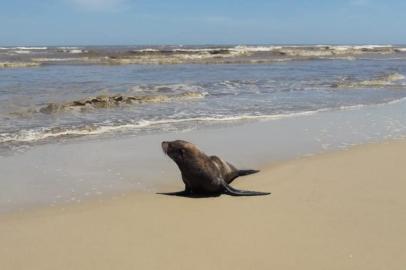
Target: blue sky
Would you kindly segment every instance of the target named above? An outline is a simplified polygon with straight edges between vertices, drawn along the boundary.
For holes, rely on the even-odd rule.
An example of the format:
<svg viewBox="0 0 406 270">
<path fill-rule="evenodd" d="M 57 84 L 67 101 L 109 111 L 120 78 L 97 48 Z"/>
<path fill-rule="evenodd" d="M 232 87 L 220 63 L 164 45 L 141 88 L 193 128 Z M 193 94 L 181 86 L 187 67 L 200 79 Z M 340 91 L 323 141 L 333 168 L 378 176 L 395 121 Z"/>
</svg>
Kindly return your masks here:
<svg viewBox="0 0 406 270">
<path fill-rule="evenodd" d="M 135 44 L 316 44 L 362 44 L 406 44 L 406 1 L 400 0 L 243 0 L 89 0 L 0 0 L 0 45 L 83 45 L 98 44 L 102 45 Z"/>
</svg>

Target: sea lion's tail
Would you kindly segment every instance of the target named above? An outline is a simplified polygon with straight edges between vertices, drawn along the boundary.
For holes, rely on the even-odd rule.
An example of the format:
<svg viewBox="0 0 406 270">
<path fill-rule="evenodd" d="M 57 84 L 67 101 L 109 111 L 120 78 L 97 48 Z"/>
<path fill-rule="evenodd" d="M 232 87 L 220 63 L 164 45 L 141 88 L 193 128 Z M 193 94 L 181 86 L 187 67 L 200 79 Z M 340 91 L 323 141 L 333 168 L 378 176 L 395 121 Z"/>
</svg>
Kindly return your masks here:
<svg viewBox="0 0 406 270">
<path fill-rule="evenodd" d="M 239 170 L 238 172 L 238 176 L 244 176 L 252 174 L 257 173 L 260 171 L 258 170 L 253 170 L 249 169 L 251 170 Z"/>
<path fill-rule="evenodd" d="M 222 184 L 224 188 L 226 194 L 233 196 L 259 196 L 268 195 L 272 193 L 266 192 L 259 192 L 255 191 L 239 190 L 234 188 L 227 184 L 226 182 L 222 181 Z"/>
</svg>

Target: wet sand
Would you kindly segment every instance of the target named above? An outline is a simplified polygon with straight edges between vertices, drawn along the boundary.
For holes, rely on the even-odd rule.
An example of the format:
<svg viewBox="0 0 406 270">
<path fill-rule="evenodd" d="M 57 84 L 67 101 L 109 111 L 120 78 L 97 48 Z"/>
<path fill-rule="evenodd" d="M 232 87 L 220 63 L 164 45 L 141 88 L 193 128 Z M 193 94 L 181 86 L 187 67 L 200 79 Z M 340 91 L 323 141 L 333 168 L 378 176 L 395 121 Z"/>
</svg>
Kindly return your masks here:
<svg viewBox="0 0 406 270">
<path fill-rule="evenodd" d="M 147 193 L 133 193 L 121 198 L 98 200 L 77 205 L 61 206 L 4 215 L 0 217 L 0 260 L 2 269 L 191 269 L 403 269 L 406 264 L 406 211 L 405 182 L 406 140 L 353 147 L 349 150 L 317 155 L 263 167 L 261 173 L 240 179 L 232 185 L 240 188 L 262 191 L 271 191 L 273 195 L 264 197 L 234 197 L 226 196 L 198 199 L 171 197 Z M 174 191 L 182 188 L 180 181 L 174 181 L 162 191 Z"/>
</svg>

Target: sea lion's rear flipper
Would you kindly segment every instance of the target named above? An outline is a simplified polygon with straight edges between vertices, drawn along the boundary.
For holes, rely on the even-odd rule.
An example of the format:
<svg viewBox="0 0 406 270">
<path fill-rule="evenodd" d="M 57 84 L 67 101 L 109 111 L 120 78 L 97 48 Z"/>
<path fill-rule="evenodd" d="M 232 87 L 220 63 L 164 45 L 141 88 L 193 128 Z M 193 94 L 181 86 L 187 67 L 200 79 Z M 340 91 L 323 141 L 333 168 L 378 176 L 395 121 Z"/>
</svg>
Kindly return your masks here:
<svg viewBox="0 0 406 270">
<path fill-rule="evenodd" d="M 260 171 L 258 170 L 239 170 L 238 172 L 238 176 L 244 176 L 252 174 L 257 173 Z"/>
<path fill-rule="evenodd" d="M 228 181 L 227 180 L 228 184 L 232 183 L 235 179 L 241 176 L 244 176 L 252 174 L 257 173 L 260 171 L 258 170 L 239 170 L 235 169 L 235 171 L 230 174 L 230 177 Z"/>
<path fill-rule="evenodd" d="M 268 195 L 272 193 L 266 192 L 249 191 L 243 190 L 239 190 L 234 188 L 229 185 L 223 180 L 221 180 L 222 185 L 224 188 L 225 193 L 232 196 L 259 196 Z"/>
</svg>

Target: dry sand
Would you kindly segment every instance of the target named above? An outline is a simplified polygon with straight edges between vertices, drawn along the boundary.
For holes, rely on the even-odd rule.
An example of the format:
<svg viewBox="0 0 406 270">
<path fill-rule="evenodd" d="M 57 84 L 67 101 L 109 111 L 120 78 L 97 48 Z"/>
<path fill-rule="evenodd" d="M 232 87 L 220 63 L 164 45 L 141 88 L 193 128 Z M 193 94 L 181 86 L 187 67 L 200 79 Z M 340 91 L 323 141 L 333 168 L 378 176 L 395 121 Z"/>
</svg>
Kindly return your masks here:
<svg viewBox="0 0 406 270">
<path fill-rule="evenodd" d="M 35 270 L 138 269 L 359 269 L 406 269 L 406 160 L 406 140 L 356 147 L 346 151 L 319 155 L 267 167 L 259 174 L 239 179 L 233 185 L 240 188 L 272 192 L 272 196 L 260 197 L 237 197 L 223 196 L 216 198 L 192 199 L 149 194 L 131 194 L 126 197 L 63 207 L 43 209 L 6 215 L 0 218 L 0 269 L 8 270 L 19 269 Z M 182 188 L 179 180 L 176 186 L 168 187 L 168 191 Z"/>
</svg>

